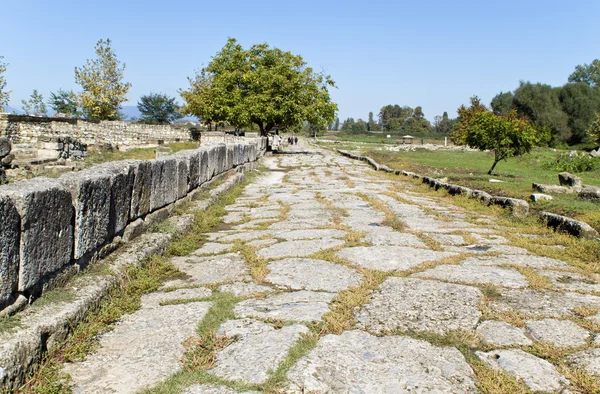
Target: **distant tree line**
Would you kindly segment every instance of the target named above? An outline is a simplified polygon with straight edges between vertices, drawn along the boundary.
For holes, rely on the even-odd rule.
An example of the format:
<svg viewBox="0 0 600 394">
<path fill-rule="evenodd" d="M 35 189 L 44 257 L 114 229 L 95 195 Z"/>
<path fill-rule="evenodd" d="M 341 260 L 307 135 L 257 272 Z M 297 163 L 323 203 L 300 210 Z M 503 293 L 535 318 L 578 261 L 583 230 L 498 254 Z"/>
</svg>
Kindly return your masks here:
<svg viewBox="0 0 600 394">
<path fill-rule="evenodd" d="M 374 120 L 373 112 L 369 112 L 368 121 L 361 119 L 355 120 L 352 118 L 347 118 L 342 124 L 340 131 L 352 133 L 381 132 L 379 131 L 392 132 L 401 132 L 405 134 L 421 134 L 432 133 L 449 134 L 456 123 L 457 119 L 450 119 L 447 112 L 444 112 L 442 116 L 438 116 L 434 117 L 433 125 L 426 119 L 421 106 L 413 108 L 406 106 L 393 105 L 389 104 L 381 108 L 378 117 L 378 121 Z M 336 126 L 331 128 L 331 130 L 338 130 Z M 339 125 L 339 118 L 336 123 Z"/>
<path fill-rule="evenodd" d="M 501 92 L 494 97 L 491 102 L 492 110 L 497 114 L 505 114 L 514 109 L 518 115 L 526 117 L 537 127 L 547 127 L 551 133 L 551 146 L 563 143 L 575 144 L 589 141 L 593 139 L 589 131 L 590 127 L 597 118 L 600 111 L 600 60 L 596 59 L 590 64 L 578 65 L 564 86 L 554 87 L 546 84 L 521 81 L 516 89 L 511 92 Z"/>
</svg>

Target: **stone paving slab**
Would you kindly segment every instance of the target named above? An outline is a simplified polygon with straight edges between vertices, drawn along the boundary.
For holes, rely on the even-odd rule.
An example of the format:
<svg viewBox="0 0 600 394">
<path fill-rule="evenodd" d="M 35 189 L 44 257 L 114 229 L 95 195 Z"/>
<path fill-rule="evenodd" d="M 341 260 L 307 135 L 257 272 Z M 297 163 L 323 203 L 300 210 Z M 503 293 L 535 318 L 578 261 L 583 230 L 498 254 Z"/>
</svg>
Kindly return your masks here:
<svg viewBox="0 0 600 394">
<path fill-rule="evenodd" d="M 237 253 L 232 253 L 223 255 L 200 257 L 191 255 L 183 257 L 175 257 L 170 259 L 174 266 L 187 274 L 189 278 L 187 281 L 196 284 L 211 284 L 236 281 L 247 281 L 251 280 L 248 267 L 246 266 L 245 261 L 241 255 Z"/>
<path fill-rule="evenodd" d="M 206 242 L 203 246 L 192 253 L 192 254 L 197 256 L 217 254 L 230 251 L 234 246 L 231 244 L 227 244 L 212 242 Z"/>
<path fill-rule="evenodd" d="M 591 278 L 576 273 L 545 270 L 540 270 L 538 273 L 548 278 L 555 288 L 571 291 L 576 291 L 600 293 L 600 284 Z"/>
<path fill-rule="evenodd" d="M 499 368 L 518 378 L 523 380 L 530 389 L 536 391 L 544 391 L 555 392 L 563 388 L 569 384 L 569 381 L 557 371 L 555 367 L 547 361 L 537 357 L 518 349 L 497 350 L 485 353 L 483 352 L 476 352 L 477 356 L 493 368 Z"/>
<path fill-rule="evenodd" d="M 113 331 L 103 334 L 100 340 L 101 347 L 82 362 L 65 364 L 65 371 L 72 377 L 71 384 L 74 391 L 79 394 L 94 393 L 134 393 L 144 388 L 150 387 L 182 369 L 180 360 L 184 352 L 183 341 L 194 333 L 198 323 L 208 311 L 211 304 L 206 302 L 194 302 L 185 304 L 143 308 L 130 315 L 125 315 L 116 325 Z"/>
<path fill-rule="evenodd" d="M 359 284 L 361 276 L 353 270 L 344 266 L 326 261 L 302 258 L 294 258 L 271 262 L 268 266 L 270 272 L 266 278 L 267 281 L 276 285 L 284 286 L 294 290 L 310 290 L 317 291 L 338 292 Z"/>
<path fill-rule="evenodd" d="M 527 321 L 525 327 L 528 333 L 537 341 L 549 342 L 559 347 L 576 347 L 585 345 L 590 336 L 589 332 L 571 321 L 567 320 L 544 319 L 537 321 Z"/>
<path fill-rule="evenodd" d="M 360 246 L 358 247 L 344 248 L 335 253 L 337 256 L 348 260 L 353 264 L 366 268 L 384 271 L 400 271 L 409 269 L 424 262 L 437 260 L 455 255 L 454 253 L 446 252 L 439 252 L 430 250 L 399 246 L 374 246 L 370 247 Z"/>
<path fill-rule="evenodd" d="M 483 256 L 471 257 L 461 261 L 461 265 L 497 265 L 495 266 L 510 265 L 534 268 L 566 269 L 571 268 L 568 264 L 562 261 L 545 257 L 530 255 L 522 255 L 518 255 L 504 256 L 505 255 L 495 256 Z"/>
<path fill-rule="evenodd" d="M 583 368 L 587 372 L 600 378 L 600 348 L 596 347 L 596 348 L 584 350 L 573 354 L 568 357 L 569 362 L 576 367 Z"/>
<path fill-rule="evenodd" d="M 188 388 L 183 394 L 259 394 L 259 392 L 253 391 L 248 391 L 240 392 L 236 390 L 231 389 L 225 386 L 221 386 L 217 387 L 218 386 L 202 385 L 195 385 Z"/>
<path fill-rule="evenodd" d="M 250 317 L 266 319 L 279 319 L 287 321 L 307 322 L 320 321 L 322 315 L 329 311 L 328 303 L 336 296 L 332 293 L 305 291 L 298 291 L 296 292 L 282 293 L 262 299 L 251 299 L 243 301 L 237 304 L 234 310 L 235 315 L 239 317 Z"/>
<path fill-rule="evenodd" d="M 400 330 L 429 331 L 442 334 L 451 330 L 463 330 L 470 331 L 474 329 L 481 315 L 478 308 L 482 299 L 482 294 L 479 289 L 467 286 L 410 278 L 390 277 L 384 281 L 372 296 L 370 301 L 357 313 L 358 327 L 377 333 L 387 333 Z"/>
<path fill-rule="evenodd" d="M 503 289 L 499 299 L 492 301 L 491 305 L 501 311 L 516 311 L 531 315 L 537 318 L 550 317 L 556 318 L 574 316 L 574 309 L 578 307 L 585 307 L 600 308 L 600 297 L 591 295 L 568 292 L 543 291 L 528 289 Z"/>
<path fill-rule="evenodd" d="M 318 240 L 301 240 L 281 242 L 259 250 L 256 254 L 260 257 L 268 259 L 290 257 L 302 257 L 309 256 L 319 251 L 343 245 L 345 243 L 343 240 L 335 239 L 320 239 Z"/>
<path fill-rule="evenodd" d="M 229 292 L 233 294 L 238 297 L 244 297 L 255 296 L 274 291 L 270 287 L 266 286 L 260 285 L 254 283 L 234 282 L 236 283 L 222 285 L 217 289 L 221 292 Z"/>
<path fill-rule="evenodd" d="M 512 288 L 523 288 L 528 287 L 528 282 L 524 276 L 515 269 L 489 266 L 471 266 L 449 265 L 441 265 L 432 269 L 412 275 L 412 277 L 436 279 L 453 282 L 468 284 L 490 284 L 503 287 Z"/>
<path fill-rule="evenodd" d="M 320 340 L 316 348 L 297 362 L 287 375 L 290 382 L 286 389 L 287 393 L 402 393 L 406 392 L 425 393 L 477 393 L 473 379 L 473 371 L 456 348 L 442 348 L 433 346 L 427 342 L 401 336 L 385 337 L 376 337 L 361 331 L 347 331 L 340 335 L 327 335 Z"/>
<path fill-rule="evenodd" d="M 502 321 L 494 321 L 488 320 L 479 324 L 476 330 L 476 333 L 479 338 L 485 342 L 492 345 L 501 347 L 506 346 L 525 346 L 530 345 L 534 342 L 528 338 L 527 338 L 522 330 L 507 323 Z"/>
<path fill-rule="evenodd" d="M 258 384 L 268 379 L 270 371 L 275 370 L 280 363 L 286 358 L 288 352 L 302 334 L 310 332 L 306 326 L 297 324 L 283 327 L 277 330 L 265 323 L 250 319 L 232 320 L 223 323 L 217 335 L 232 338 L 238 338 L 234 342 L 216 354 L 215 366 L 209 372 L 230 380 L 241 381 Z"/>
<path fill-rule="evenodd" d="M 390 230 L 372 230 L 365 235 L 364 240 L 367 242 L 377 246 L 386 245 L 406 246 L 420 248 L 427 248 L 427 245 L 420 240 L 417 236 L 407 233 L 401 233 Z"/>
</svg>

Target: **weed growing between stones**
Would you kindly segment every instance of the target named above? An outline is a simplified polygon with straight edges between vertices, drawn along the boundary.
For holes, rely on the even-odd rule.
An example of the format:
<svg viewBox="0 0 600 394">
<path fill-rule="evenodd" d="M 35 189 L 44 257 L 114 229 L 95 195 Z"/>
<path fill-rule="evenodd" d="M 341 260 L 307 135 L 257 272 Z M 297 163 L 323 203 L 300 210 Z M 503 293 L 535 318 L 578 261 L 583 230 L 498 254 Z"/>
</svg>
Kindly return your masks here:
<svg viewBox="0 0 600 394">
<path fill-rule="evenodd" d="M 528 282 L 530 288 L 537 290 L 542 290 L 551 289 L 552 287 L 550 280 L 546 277 L 538 273 L 533 269 L 529 267 L 520 266 L 516 265 L 510 265 L 508 266 L 518 270 L 526 279 Z"/>
<path fill-rule="evenodd" d="M 19 328 L 21 327 L 21 316 L 17 314 L 17 315 L 8 316 L 0 318 L 0 334 L 13 332 Z"/>
<path fill-rule="evenodd" d="M 258 283 L 263 283 L 265 279 L 269 272 L 267 265 L 269 260 L 259 257 L 256 253 L 256 248 L 245 244 L 245 243 L 240 241 L 236 241 L 234 245 L 233 252 L 239 252 L 242 256 L 247 264 L 250 268 L 250 274 L 254 280 Z"/>
<path fill-rule="evenodd" d="M 355 188 L 355 185 L 349 177 L 346 177 L 342 178 L 342 179 L 344 183 L 345 183 L 348 188 Z"/>
<path fill-rule="evenodd" d="M 367 195 L 363 193 L 356 193 L 357 197 L 358 196 L 368 203 L 375 209 L 385 214 L 385 219 L 382 223 L 382 225 L 390 227 L 395 230 L 401 232 L 406 232 L 406 224 L 400 220 L 387 204 L 376 198 Z"/>
<path fill-rule="evenodd" d="M 88 312 L 83 322 L 74 327 L 72 335 L 59 347 L 49 350 L 48 355 L 25 385 L 16 392 L 24 394 L 61 393 L 70 393 L 71 391 L 68 385 L 68 377 L 61 371 L 60 363 L 82 360 L 92 351 L 97 348 L 99 335 L 112 329 L 114 324 L 121 316 L 135 312 L 141 305 L 141 295 L 157 290 L 164 280 L 184 275 L 162 257 L 150 257 L 138 267 L 131 265 L 124 268 L 118 276 L 118 286 L 113 287 L 96 310 Z M 50 388 L 55 391 L 46 391 Z"/>
</svg>

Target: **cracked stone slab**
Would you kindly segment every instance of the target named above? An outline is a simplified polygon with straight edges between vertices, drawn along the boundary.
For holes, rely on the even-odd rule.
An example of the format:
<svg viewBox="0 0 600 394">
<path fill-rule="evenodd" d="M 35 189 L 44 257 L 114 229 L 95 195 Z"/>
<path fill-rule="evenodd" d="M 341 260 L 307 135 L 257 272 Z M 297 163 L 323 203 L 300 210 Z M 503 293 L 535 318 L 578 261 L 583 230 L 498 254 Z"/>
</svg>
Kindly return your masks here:
<svg viewBox="0 0 600 394">
<path fill-rule="evenodd" d="M 142 307 L 159 307 L 161 302 L 177 300 L 186 300 L 210 297 L 212 294 L 212 290 L 202 287 L 196 288 L 185 288 L 164 292 L 155 292 L 142 296 Z"/>
<path fill-rule="evenodd" d="M 580 274 L 569 272 L 563 272 L 547 270 L 541 270 L 537 272 L 548 278 L 555 288 L 571 291 L 595 292 L 600 293 L 600 285 L 593 279 Z"/>
<path fill-rule="evenodd" d="M 559 347 L 575 347 L 585 345 L 591 334 L 586 330 L 569 320 L 544 319 L 536 321 L 528 321 L 525 328 L 530 335 L 537 341 L 549 342 Z"/>
<path fill-rule="evenodd" d="M 316 229 L 326 227 L 331 224 L 330 220 L 328 218 L 316 217 L 318 218 L 306 219 L 289 219 L 278 222 L 273 224 L 269 226 L 269 229 L 276 230 L 291 230 L 312 229 Z"/>
<path fill-rule="evenodd" d="M 88 357 L 85 361 L 65 364 L 64 369 L 72 378 L 71 383 L 73 390 L 78 393 L 106 393 L 110 392 L 129 393 L 136 392 L 154 385 L 182 369 L 180 360 L 185 350 L 182 344 L 188 337 L 194 334 L 198 323 L 208 311 L 211 304 L 206 302 L 191 302 L 193 303 L 155 307 L 144 307 L 130 315 L 125 315 L 115 326 L 114 330 L 103 334 L 100 340 L 101 347 Z"/>
<path fill-rule="evenodd" d="M 412 275 L 412 277 L 436 279 L 467 284 L 490 284 L 503 287 L 514 288 L 523 288 L 528 287 L 528 282 L 525 277 L 515 269 L 489 266 L 471 266 L 449 265 L 441 265 L 431 269 Z"/>
<path fill-rule="evenodd" d="M 600 348 L 594 348 L 585 350 L 575 353 L 568 357 L 569 362 L 574 366 L 579 367 L 583 369 L 590 374 L 600 376 Z"/>
<path fill-rule="evenodd" d="M 209 255 L 222 253 L 231 250 L 233 246 L 232 244 L 225 244 L 213 242 L 207 242 L 200 248 L 193 252 L 193 255 Z"/>
<path fill-rule="evenodd" d="M 336 255 L 347 260 L 356 265 L 371 269 L 386 271 L 396 271 L 407 270 L 424 262 L 437 260 L 455 255 L 455 253 L 443 252 L 400 246 L 372 246 L 370 247 L 361 246 L 357 247 L 345 248 L 337 252 Z"/>
<path fill-rule="evenodd" d="M 248 269 L 242 256 L 236 253 L 202 257 L 192 255 L 183 257 L 175 257 L 170 260 L 174 266 L 188 275 L 187 282 L 197 284 L 208 284 L 238 281 L 247 281 L 251 280 Z"/>
<path fill-rule="evenodd" d="M 315 393 L 398 393 L 402 392 L 429 393 L 477 393 L 473 372 L 458 349 L 447 347 L 436 347 L 424 341 L 401 336 L 377 337 L 361 331 L 347 331 L 340 335 L 327 335 L 320 340 L 316 348 L 300 359 L 288 373 L 289 384 L 284 391 L 290 393 L 308 392 Z"/>
<path fill-rule="evenodd" d="M 202 385 L 195 385 L 188 388 L 183 394 L 259 394 L 259 392 L 253 391 L 248 391 L 240 392 L 236 390 L 229 388 L 225 386 L 213 386 L 204 384 Z"/>
<path fill-rule="evenodd" d="M 562 261 L 545 257 L 530 255 L 526 255 L 516 254 L 518 255 L 504 256 L 480 256 L 467 258 L 460 263 L 463 265 L 513 265 L 534 268 L 569 268 L 570 266 L 566 263 Z"/>
<path fill-rule="evenodd" d="M 476 333 L 479 338 L 485 342 L 492 345 L 501 347 L 506 346 L 515 346 L 513 345 L 524 346 L 531 345 L 533 342 L 525 336 L 524 332 L 519 328 L 502 321 L 495 321 L 490 320 L 480 323 L 476 330 Z"/>
<path fill-rule="evenodd" d="M 530 289 L 503 289 L 499 299 L 492 301 L 492 306 L 501 311 L 517 311 L 540 318 L 547 317 L 552 317 L 557 318 L 575 315 L 574 309 L 578 307 L 587 307 L 600 308 L 600 297 L 591 295 L 568 292 L 543 291 Z"/>
<path fill-rule="evenodd" d="M 463 237 L 459 235 L 448 234 L 436 233 L 426 233 L 427 236 L 433 239 L 443 245 L 457 246 L 466 245 Z"/>
<path fill-rule="evenodd" d="M 287 321 L 309 322 L 316 321 L 320 321 L 322 315 L 329 311 L 328 303 L 336 296 L 332 293 L 305 291 L 292 292 L 278 294 L 262 299 L 252 299 L 243 301 L 237 304 L 234 310 L 235 315 L 239 317 L 252 317 L 266 319 L 279 319 Z"/>
<path fill-rule="evenodd" d="M 287 353 L 302 336 L 310 331 L 305 325 L 296 324 L 276 329 L 265 323 L 250 319 L 232 320 L 223 323 L 218 332 L 217 336 L 236 337 L 237 340 L 216 354 L 215 366 L 209 371 L 228 380 L 244 381 L 257 384 L 262 383 L 269 378 L 269 371 L 276 370 L 279 364 L 287 357 Z"/>
<path fill-rule="evenodd" d="M 408 246 L 410 247 L 425 248 L 428 246 L 421 241 L 418 237 L 412 234 L 406 233 L 400 233 L 400 232 L 380 230 L 381 231 L 371 231 L 367 233 L 364 237 L 365 241 L 377 246 L 384 245 Z"/>
<path fill-rule="evenodd" d="M 268 266 L 270 272 L 266 278 L 269 282 L 274 284 L 288 287 L 294 290 L 310 290 L 317 291 L 338 292 L 359 284 L 362 276 L 351 269 L 341 265 L 322 260 L 318 260 L 302 258 L 293 258 L 271 262 Z"/>
<path fill-rule="evenodd" d="M 519 379 L 522 379 L 531 390 L 538 391 L 548 391 L 552 392 L 560 390 L 569 384 L 569 381 L 557 371 L 555 367 L 547 361 L 537 357 L 518 349 L 511 349 L 509 350 L 497 350 L 485 353 L 480 351 L 476 352 L 477 356 L 493 368 L 501 369 L 514 376 Z"/>
<path fill-rule="evenodd" d="M 229 292 L 233 294 L 238 297 L 245 297 L 258 295 L 273 291 L 270 287 L 266 286 L 260 285 L 254 283 L 234 282 L 236 283 L 222 285 L 217 289 L 221 292 Z"/>
<path fill-rule="evenodd" d="M 239 232 L 232 234 L 226 234 L 223 236 L 217 238 L 219 242 L 224 242 L 245 241 L 249 241 L 265 237 L 271 237 L 273 234 L 273 232 L 268 230 L 254 230 L 250 231 Z"/>
<path fill-rule="evenodd" d="M 274 233 L 274 236 L 278 238 L 282 238 L 289 241 L 297 240 L 314 239 L 337 238 L 343 239 L 347 234 L 347 232 L 341 230 L 333 229 L 301 229 L 299 230 L 278 231 Z"/>
<path fill-rule="evenodd" d="M 246 245 L 257 248 L 260 248 L 272 245 L 278 242 L 276 239 L 260 239 L 258 240 L 254 240 L 246 243 Z"/>
<path fill-rule="evenodd" d="M 372 296 L 370 302 L 364 306 L 357 315 L 358 327 L 377 333 L 384 333 L 399 330 L 430 331 L 438 333 L 444 333 L 451 330 L 463 330 L 470 331 L 474 329 L 481 315 L 479 308 L 483 295 L 479 289 L 468 286 L 411 278 L 390 277 L 384 281 Z"/>
<path fill-rule="evenodd" d="M 305 257 L 320 251 L 342 245 L 346 242 L 338 239 L 319 239 L 317 240 L 301 240 L 281 242 L 273 245 L 266 248 L 260 249 L 257 253 L 258 256 L 269 259 L 272 258 L 295 257 Z"/>
</svg>

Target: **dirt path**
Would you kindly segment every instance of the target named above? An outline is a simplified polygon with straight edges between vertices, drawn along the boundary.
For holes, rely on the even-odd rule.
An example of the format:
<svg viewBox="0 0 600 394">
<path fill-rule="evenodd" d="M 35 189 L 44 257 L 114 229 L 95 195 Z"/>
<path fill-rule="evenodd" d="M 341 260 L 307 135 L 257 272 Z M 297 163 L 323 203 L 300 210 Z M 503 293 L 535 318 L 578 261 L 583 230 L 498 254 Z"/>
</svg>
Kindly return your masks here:
<svg viewBox="0 0 600 394">
<path fill-rule="evenodd" d="M 314 148 L 315 154 L 279 155 L 263 159 L 269 170 L 246 189 L 224 218 L 232 229 L 208 234 L 208 242 L 188 256 L 171 258 L 172 263 L 189 277 L 164 284 L 163 290 L 144 297 L 141 310 L 122 319 L 113 331 L 101 337 L 101 347 L 83 362 L 66 365 L 76 393 L 134 393 L 146 388 L 148 392 L 223 393 L 264 391 L 329 393 L 476 392 L 495 385 L 500 392 L 576 390 L 581 384 L 569 380 L 600 374 L 600 296 L 598 280 L 559 260 L 535 256 L 524 249 L 512 246 L 491 217 L 483 217 L 418 193 L 413 184 L 385 179 L 363 164 Z M 186 369 L 182 362 L 186 350 L 194 349 L 194 338 L 213 322 L 218 320 L 213 359 Z"/>
</svg>

